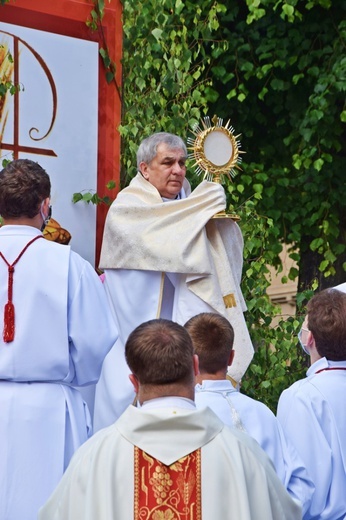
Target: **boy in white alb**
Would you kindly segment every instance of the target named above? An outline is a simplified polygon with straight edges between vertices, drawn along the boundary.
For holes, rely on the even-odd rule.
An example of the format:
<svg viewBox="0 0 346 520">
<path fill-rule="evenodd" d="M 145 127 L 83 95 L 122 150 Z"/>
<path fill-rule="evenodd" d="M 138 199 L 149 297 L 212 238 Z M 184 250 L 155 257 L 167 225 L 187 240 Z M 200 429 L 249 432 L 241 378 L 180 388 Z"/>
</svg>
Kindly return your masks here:
<svg viewBox="0 0 346 520">
<path fill-rule="evenodd" d="M 310 520 L 340 520 L 346 518 L 346 409 L 345 405 L 346 385 L 346 294 L 337 288 L 324 290 L 314 295 L 307 305 L 307 313 L 299 337 L 303 348 L 310 357 L 311 365 L 307 372 L 307 377 L 294 383 L 281 394 L 278 405 L 277 416 L 286 436 L 292 443 L 300 455 L 316 487 L 308 514 Z"/>
<path fill-rule="evenodd" d="M 305 469 L 302 461 L 294 449 L 286 440 L 279 424 L 275 416 L 267 406 L 243 394 L 235 388 L 226 375 L 228 368 L 232 363 L 234 354 L 233 345 L 235 337 L 232 325 L 222 316 L 214 313 L 202 313 L 190 319 L 185 326 L 192 340 L 195 352 L 198 356 L 200 372 L 196 377 L 195 400 L 198 409 L 208 406 L 225 424 L 245 432 L 255 439 L 270 458 L 280 479 L 285 486 L 290 495 L 301 502 L 304 514 L 308 509 L 314 489 L 313 485 Z"/>
<path fill-rule="evenodd" d="M 50 198 L 50 178 L 38 163 L 20 158 L 7 165 L 0 173 L 0 212 L 4 223 L 0 230 L 0 490 L 0 518 L 4 520 L 36 520 L 38 511 L 58 483 L 74 452 L 91 435 L 91 423 L 88 409 L 76 387 L 93 384 L 98 380 L 103 360 L 117 338 L 117 330 L 111 316 L 103 286 L 91 265 L 68 247 L 44 239 L 41 230 L 49 214 Z"/>
</svg>

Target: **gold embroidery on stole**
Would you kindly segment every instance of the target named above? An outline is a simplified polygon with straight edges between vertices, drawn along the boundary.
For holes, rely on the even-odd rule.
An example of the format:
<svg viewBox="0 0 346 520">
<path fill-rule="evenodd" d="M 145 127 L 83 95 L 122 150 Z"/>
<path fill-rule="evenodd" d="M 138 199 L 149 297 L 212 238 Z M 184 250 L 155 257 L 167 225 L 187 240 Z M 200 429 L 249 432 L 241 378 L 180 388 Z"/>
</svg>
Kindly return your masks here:
<svg viewBox="0 0 346 520">
<path fill-rule="evenodd" d="M 142 451 L 138 447 L 134 447 L 135 494 L 134 499 L 134 520 L 201 520 L 201 450 L 199 449 L 168 466 Z"/>
</svg>

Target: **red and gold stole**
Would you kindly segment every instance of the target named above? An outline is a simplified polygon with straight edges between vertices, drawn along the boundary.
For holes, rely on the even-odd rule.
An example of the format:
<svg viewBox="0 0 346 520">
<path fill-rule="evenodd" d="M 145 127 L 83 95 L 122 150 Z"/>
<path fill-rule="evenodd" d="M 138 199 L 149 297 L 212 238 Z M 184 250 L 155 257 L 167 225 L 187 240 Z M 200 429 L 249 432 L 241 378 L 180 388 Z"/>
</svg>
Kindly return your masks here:
<svg viewBox="0 0 346 520">
<path fill-rule="evenodd" d="M 201 520 L 201 449 L 197 450 L 168 466 L 147 454 L 138 447 L 134 447 L 135 494 L 134 499 L 134 520 Z"/>
</svg>

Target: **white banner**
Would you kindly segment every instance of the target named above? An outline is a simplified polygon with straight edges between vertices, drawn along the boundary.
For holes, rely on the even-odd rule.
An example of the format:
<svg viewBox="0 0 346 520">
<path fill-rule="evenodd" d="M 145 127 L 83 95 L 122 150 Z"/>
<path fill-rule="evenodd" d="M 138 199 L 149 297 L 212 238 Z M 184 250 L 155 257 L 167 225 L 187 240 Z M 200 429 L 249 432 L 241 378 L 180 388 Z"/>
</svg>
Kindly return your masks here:
<svg viewBox="0 0 346 520">
<path fill-rule="evenodd" d="M 7 94 L 4 105 L 0 107 L 0 121 L 1 159 L 26 158 L 36 161 L 45 169 L 51 178 L 53 218 L 72 235 L 70 246 L 94 265 L 95 261 L 96 217 L 96 209 L 94 205 L 81 202 L 73 205 L 72 198 L 73 193 L 85 189 L 95 192 L 97 187 L 98 84 L 98 43 L 4 23 L 0 23 L 0 52 L 3 57 L 9 51 L 15 60 L 12 65 L 7 60 L 2 63 L 1 76 L 8 74 L 12 81 L 18 80 L 22 89 L 17 97 Z"/>
</svg>

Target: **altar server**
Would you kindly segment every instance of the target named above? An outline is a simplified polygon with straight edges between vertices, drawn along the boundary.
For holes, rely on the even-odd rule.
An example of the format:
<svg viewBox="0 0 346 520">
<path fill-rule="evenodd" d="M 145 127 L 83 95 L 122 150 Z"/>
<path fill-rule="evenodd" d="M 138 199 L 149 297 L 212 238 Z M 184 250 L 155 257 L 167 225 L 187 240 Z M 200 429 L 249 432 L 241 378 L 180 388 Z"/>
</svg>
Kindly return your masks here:
<svg viewBox="0 0 346 520">
<path fill-rule="evenodd" d="M 74 452 L 91 434 L 90 415 L 80 393 L 75 387 L 93 384 L 98 380 L 103 360 L 117 338 L 117 330 L 109 309 L 103 286 L 91 265 L 67 246 L 45 240 L 41 231 L 50 215 L 50 178 L 38 163 L 25 159 L 11 161 L 0 173 L 0 212 L 3 222 L 0 232 L 0 466 L 0 519 L 5 520 L 36 520 L 39 508 L 47 499 L 59 481 Z"/>
<path fill-rule="evenodd" d="M 278 405 L 277 416 L 288 439 L 293 443 L 301 457 L 314 483 L 316 488 L 310 508 L 308 518 L 312 520 L 338 520 L 346 518 L 346 409 L 345 401 L 346 389 L 346 293 L 335 288 L 324 290 L 314 295 L 307 305 L 307 314 L 298 337 L 304 350 L 310 358 L 311 365 L 307 372 L 307 377 L 296 382 L 282 393 Z"/>
<path fill-rule="evenodd" d="M 195 399 L 197 408 L 210 407 L 225 424 L 245 432 L 255 439 L 271 459 L 279 477 L 291 496 L 299 500 L 302 504 L 303 514 L 308 510 L 314 490 L 314 486 L 308 475 L 303 462 L 292 445 L 285 437 L 281 427 L 272 411 L 261 402 L 251 398 L 234 388 L 227 376 L 227 367 L 232 365 L 234 354 L 233 345 L 236 340 L 232 326 L 223 316 L 213 313 L 202 313 L 190 319 L 185 326 L 192 340 L 195 352 L 199 358 L 199 373 L 196 378 Z"/>
</svg>

